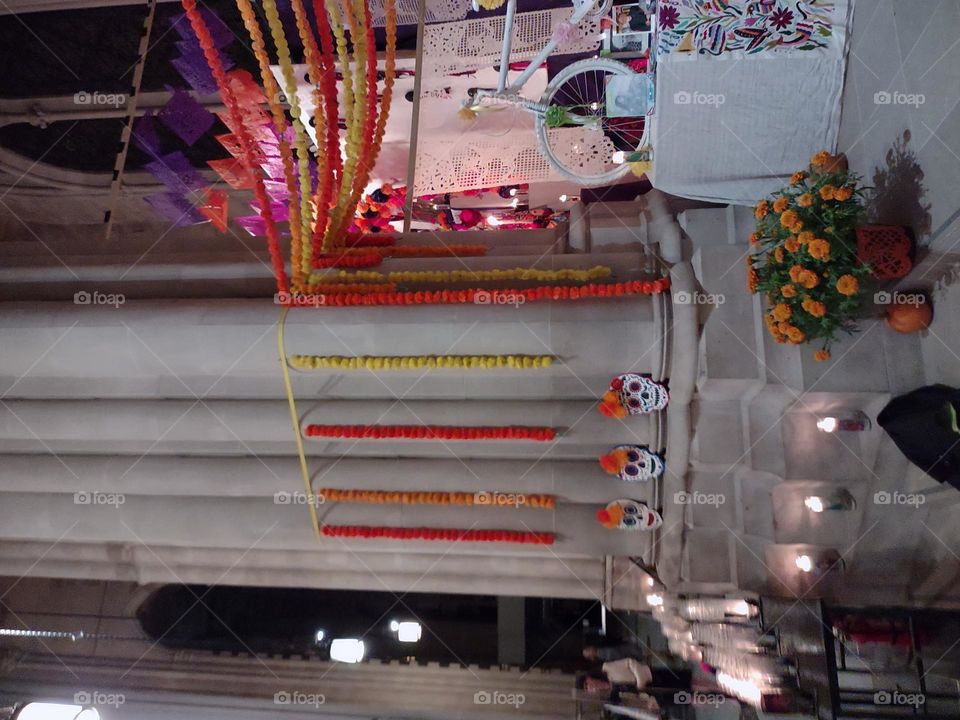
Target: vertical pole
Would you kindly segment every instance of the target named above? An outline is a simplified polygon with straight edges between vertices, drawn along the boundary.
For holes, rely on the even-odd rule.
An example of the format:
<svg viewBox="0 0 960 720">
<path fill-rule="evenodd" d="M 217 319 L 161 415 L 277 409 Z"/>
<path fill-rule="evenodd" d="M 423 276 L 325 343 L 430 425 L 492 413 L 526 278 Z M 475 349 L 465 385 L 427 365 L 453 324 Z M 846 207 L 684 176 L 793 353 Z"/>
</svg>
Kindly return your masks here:
<svg viewBox="0 0 960 720">
<path fill-rule="evenodd" d="M 105 239 L 110 240 L 114 221 L 114 214 L 121 195 L 122 176 L 124 172 L 128 149 L 132 136 L 134 123 L 137 116 L 137 106 L 144 69 L 158 0 L 148 0 L 147 16 L 144 21 L 138 52 L 138 59 L 136 63 L 126 106 L 127 121 L 122 131 L 120 145 L 116 158 L 110 192 L 109 206 L 104 215 L 105 231 Z"/>
<path fill-rule="evenodd" d="M 407 182 L 404 214 L 403 233 L 410 232 L 413 208 L 420 111 L 420 98 L 422 82 L 426 0 L 419 0 L 415 66 L 415 73 L 413 95 L 413 106 L 410 130 L 408 167 L 407 168 Z"/>
<path fill-rule="evenodd" d="M 513 35 L 513 26 L 517 5 L 516 0 L 508 0 L 504 29 L 504 39 L 501 54 L 499 75 L 498 82 L 498 92 L 504 92 L 508 75 Z M 518 82 L 515 86 L 519 88 L 522 82 Z M 524 78 L 529 77 L 528 73 L 524 73 Z M 535 68 L 531 63 L 531 67 Z"/>
</svg>

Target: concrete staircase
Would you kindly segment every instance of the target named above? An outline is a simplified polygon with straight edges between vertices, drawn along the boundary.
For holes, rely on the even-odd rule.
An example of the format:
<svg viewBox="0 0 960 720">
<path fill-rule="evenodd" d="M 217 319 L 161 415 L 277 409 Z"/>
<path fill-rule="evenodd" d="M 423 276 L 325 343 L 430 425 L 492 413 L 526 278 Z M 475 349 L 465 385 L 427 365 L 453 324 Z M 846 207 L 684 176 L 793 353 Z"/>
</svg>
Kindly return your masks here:
<svg viewBox="0 0 960 720">
<path fill-rule="evenodd" d="M 960 325 L 950 309 L 960 304 L 960 285 L 949 288 L 940 303 L 937 322 L 926 337 L 893 333 L 878 318 L 862 322 L 860 333 L 833 344 L 833 362 L 814 363 L 812 349 L 775 344 L 764 329 L 761 298 L 749 295 L 744 285 L 744 257 L 753 220 L 748 208 L 686 210 L 678 218 L 691 244 L 692 262 L 702 293 L 694 299 L 703 326 L 699 349 L 699 370 L 687 488 L 692 503 L 684 508 L 684 585 L 697 592 L 748 590 L 797 595 L 809 590 L 811 576 L 796 569 L 796 555 L 834 549 L 843 557 L 845 570 L 816 583 L 810 596 L 827 596 L 843 602 L 875 604 L 960 604 L 957 578 L 960 573 L 960 496 L 951 489 L 926 496 L 937 484 L 908 462 L 878 426 L 861 433 L 821 433 L 815 427 L 817 417 L 858 408 L 873 419 L 891 397 L 927 383 L 925 368 L 947 368 L 946 375 L 960 385 Z M 855 511 L 812 513 L 804 504 L 804 497 L 828 495 L 843 487 L 857 499 Z M 876 502 L 877 493 L 901 493 L 923 498 L 913 505 Z M 726 498 L 724 503 L 708 504 L 710 496 Z M 944 343 L 940 331 L 952 339 Z"/>
</svg>

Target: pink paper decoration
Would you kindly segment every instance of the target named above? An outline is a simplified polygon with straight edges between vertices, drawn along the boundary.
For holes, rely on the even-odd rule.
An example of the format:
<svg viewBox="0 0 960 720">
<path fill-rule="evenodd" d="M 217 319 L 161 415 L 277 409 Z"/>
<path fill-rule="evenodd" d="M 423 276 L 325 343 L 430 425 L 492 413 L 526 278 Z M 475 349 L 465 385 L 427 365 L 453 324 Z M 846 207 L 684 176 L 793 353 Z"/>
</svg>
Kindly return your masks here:
<svg viewBox="0 0 960 720">
<path fill-rule="evenodd" d="M 251 171 L 245 167 L 241 161 L 234 158 L 223 159 L 208 161 L 208 165 L 218 173 L 222 179 L 226 182 L 234 189 L 241 190 L 252 189 L 255 183 L 253 175 Z"/>
<path fill-rule="evenodd" d="M 285 181 L 281 181 L 266 179 L 264 182 L 265 188 L 271 199 L 277 202 L 286 202 L 289 198 L 290 193 Z"/>
<path fill-rule="evenodd" d="M 272 217 L 277 221 L 289 221 L 289 205 L 281 202 L 271 202 L 270 204 Z M 262 211 L 259 202 L 253 201 L 250 205 L 258 215 L 262 215 Z"/>
<path fill-rule="evenodd" d="M 264 219 L 258 215 L 235 217 L 235 222 L 246 230 L 250 235 L 257 236 L 266 236 L 266 225 Z M 290 232 L 280 231 L 281 237 L 288 237 Z"/>
<path fill-rule="evenodd" d="M 267 101 L 262 89 L 249 72 L 245 70 L 237 70 L 227 72 L 228 82 L 240 106 L 247 106 L 265 104 Z"/>
</svg>

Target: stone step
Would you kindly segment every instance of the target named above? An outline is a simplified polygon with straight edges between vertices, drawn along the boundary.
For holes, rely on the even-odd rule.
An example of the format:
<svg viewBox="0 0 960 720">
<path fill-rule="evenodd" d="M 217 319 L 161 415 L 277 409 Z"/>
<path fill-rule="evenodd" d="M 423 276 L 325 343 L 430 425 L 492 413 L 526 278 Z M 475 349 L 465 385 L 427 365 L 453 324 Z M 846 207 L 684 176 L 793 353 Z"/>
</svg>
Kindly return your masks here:
<svg viewBox="0 0 960 720">
<path fill-rule="evenodd" d="M 703 291 L 690 297 L 689 301 L 697 304 L 704 326 L 701 338 L 701 374 L 714 379 L 755 379 L 761 377 L 762 352 L 758 351 L 758 316 L 754 297 L 746 291 L 744 266 L 745 246 L 724 245 L 700 246 L 694 254 L 693 264 Z"/>
</svg>

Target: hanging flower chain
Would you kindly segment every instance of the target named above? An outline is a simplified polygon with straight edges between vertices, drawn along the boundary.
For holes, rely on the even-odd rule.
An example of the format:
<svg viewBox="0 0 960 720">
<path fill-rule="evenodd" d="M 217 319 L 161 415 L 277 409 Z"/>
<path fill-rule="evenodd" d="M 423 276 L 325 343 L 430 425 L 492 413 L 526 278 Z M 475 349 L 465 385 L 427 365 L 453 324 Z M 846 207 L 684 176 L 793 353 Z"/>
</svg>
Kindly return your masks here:
<svg viewBox="0 0 960 720">
<path fill-rule="evenodd" d="M 316 493 L 326 501 L 371 504 L 440 505 L 475 506 L 479 507 L 520 506 L 538 509 L 553 509 L 557 505 L 555 496 L 547 494 L 525 494 L 489 492 L 392 491 L 322 488 Z"/>
<path fill-rule="evenodd" d="M 555 356 L 547 355 L 483 355 L 479 356 L 459 355 L 425 356 L 359 356 L 355 357 L 339 356 L 294 355 L 289 358 L 290 367 L 300 370 L 334 369 L 339 370 L 401 370 L 431 368 L 460 369 L 541 369 L 552 365 Z"/>
<path fill-rule="evenodd" d="M 555 540 L 554 534 L 549 532 L 529 532 L 498 530 L 469 530 L 426 528 L 400 528 L 376 526 L 344 526 L 324 525 L 321 531 L 324 536 L 329 537 L 372 539 L 418 540 L 458 542 L 495 542 L 520 544 L 553 545 Z"/>
<path fill-rule="evenodd" d="M 280 249 L 279 234 L 270 208 L 269 201 L 263 181 L 256 169 L 253 141 L 243 122 L 242 111 L 229 84 L 221 59 L 210 32 L 202 15 L 197 9 L 196 0 L 180 0 L 213 75 L 223 100 L 228 109 L 232 122 L 236 126 L 238 139 L 243 153 L 243 161 L 247 169 L 253 171 L 255 196 L 262 210 L 274 272 L 280 292 L 289 292 L 289 284 Z"/>
<path fill-rule="evenodd" d="M 557 286 L 541 286 L 533 288 L 507 289 L 424 290 L 420 291 L 390 292 L 288 296 L 282 304 L 301 306 L 361 306 L 443 304 L 518 305 L 527 302 L 581 300 L 597 298 L 610 298 L 663 293 L 669 286 L 669 279 L 662 278 L 654 281 L 634 281 L 612 284 L 591 284 L 579 287 Z"/>
<path fill-rule="evenodd" d="M 308 437 L 324 437 L 342 439 L 384 439 L 447 440 L 511 440 L 549 442 L 556 438 L 556 429 L 548 427 L 502 426 L 498 427 L 472 427 L 421 425 L 322 425 L 312 424 L 305 427 L 304 434 Z"/>
<path fill-rule="evenodd" d="M 606 266 L 597 266 L 589 269 L 572 269 L 544 270 L 532 268 L 493 269 L 487 270 L 419 271 L 396 271 L 385 274 L 381 273 L 356 273 L 352 275 L 343 271 L 339 273 L 338 280 L 345 282 L 365 281 L 388 281 L 394 283 L 444 283 L 498 281 L 534 281 L 547 282 L 566 281 L 585 282 L 606 278 L 612 276 L 612 270 Z M 321 282 L 328 278 L 326 273 L 314 273 L 310 282 Z"/>
</svg>

